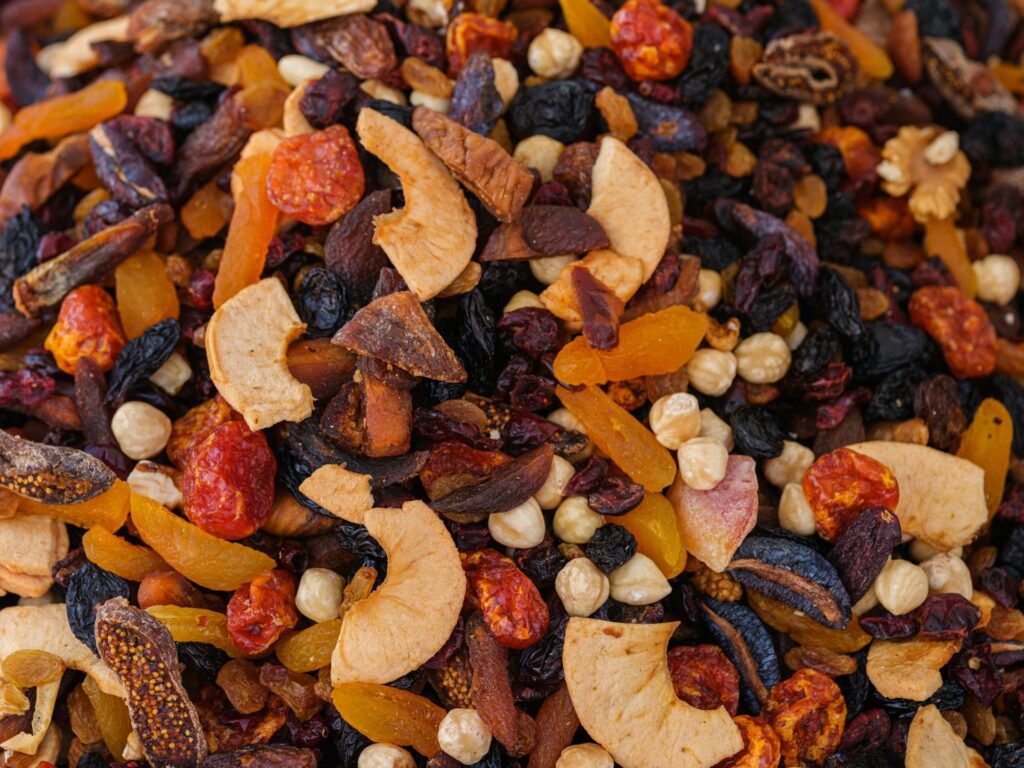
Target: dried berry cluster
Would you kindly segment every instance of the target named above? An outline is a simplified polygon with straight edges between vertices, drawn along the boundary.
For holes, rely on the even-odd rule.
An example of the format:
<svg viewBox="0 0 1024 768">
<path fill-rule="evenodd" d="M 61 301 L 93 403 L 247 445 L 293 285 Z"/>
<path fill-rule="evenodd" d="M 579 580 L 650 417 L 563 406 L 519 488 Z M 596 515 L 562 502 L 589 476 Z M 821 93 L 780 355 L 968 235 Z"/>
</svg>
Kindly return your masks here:
<svg viewBox="0 0 1024 768">
<path fill-rule="evenodd" d="M 773 768 L 780 765 L 837 768 L 1024 767 L 1024 331 L 1019 294 L 1024 246 L 1024 21 L 1009 0 L 578 0 L 501 2 L 425 0 L 11 0 L 0 11 L 0 739 L 5 765 L 408 768 Z"/>
</svg>

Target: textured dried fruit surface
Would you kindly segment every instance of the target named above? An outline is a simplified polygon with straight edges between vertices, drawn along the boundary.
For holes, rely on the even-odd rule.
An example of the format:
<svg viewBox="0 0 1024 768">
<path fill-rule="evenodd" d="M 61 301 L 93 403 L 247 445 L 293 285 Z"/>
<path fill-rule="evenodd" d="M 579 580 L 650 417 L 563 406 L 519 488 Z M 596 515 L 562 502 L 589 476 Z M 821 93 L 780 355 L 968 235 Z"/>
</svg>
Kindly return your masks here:
<svg viewBox="0 0 1024 768">
<path fill-rule="evenodd" d="M 175 287 L 168 277 L 163 259 L 151 252 L 141 252 L 121 263 L 115 271 L 115 292 L 118 312 L 125 332 L 129 339 L 137 338 L 148 328 L 154 324 L 168 318 L 178 319 L 180 307 Z"/>
<path fill-rule="evenodd" d="M 234 658 L 244 657 L 247 653 L 234 643 L 228 630 L 227 619 L 224 613 L 197 607 L 163 604 L 148 606 L 145 610 L 167 628 L 175 642 L 200 642 L 214 646 Z"/>
<path fill-rule="evenodd" d="M 425 757 L 433 756 L 440 751 L 437 739 L 437 731 L 446 711 L 421 696 L 389 686 L 371 683 L 350 682 L 335 686 L 332 696 L 332 701 L 345 721 L 372 741 L 387 742 L 403 746 L 409 746 Z"/>
<path fill-rule="evenodd" d="M 166 449 L 168 457 L 176 467 L 184 468 L 188 454 L 194 446 L 200 444 L 219 425 L 241 417 L 218 395 L 193 407 L 172 423 L 172 431 Z"/>
<path fill-rule="evenodd" d="M 653 433 L 628 412 L 616 404 L 601 390 L 593 386 L 588 386 L 576 392 L 560 387 L 556 391 L 559 400 L 582 423 L 589 438 L 633 481 L 642 484 L 649 492 L 659 492 L 671 483 L 676 474 L 676 464 L 672 456 L 655 438 Z"/>
<path fill-rule="evenodd" d="M 296 580 L 288 571 L 277 569 L 261 574 L 235 591 L 228 603 L 227 610 L 227 630 L 234 644 L 248 653 L 259 654 L 270 648 L 284 632 L 294 627 L 298 621 L 298 614 L 295 607 Z"/>
<path fill-rule="evenodd" d="M 974 299 L 977 293 L 977 277 L 971 265 L 970 258 L 957 230 L 953 217 L 940 219 L 930 215 L 925 223 L 924 249 L 926 254 L 938 256 L 955 281 L 956 286 L 970 299 Z"/>
<path fill-rule="evenodd" d="M 514 25 L 479 13 L 460 13 L 448 25 L 446 35 L 446 49 L 449 73 L 453 77 L 457 76 L 474 51 L 484 51 L 494 57 L 509 58 L 518 33 Z"/>
<path fill-rule="evenodd" d="M 542 703 L 536 715 L 537 733 L 536 743 L 529 757 L 528 768 L 554 768 L 563 749 L 570 745 L 580 724 L 564 681 Z"/>
<path fill-rule="evenodd" d="M 908 308 L 911 319 L 916 325 L 922 328 L 942 347 L 944 357 L 951 371 L 958 379 L 975 378 L 991 374 L 995 368 L 997 353 L 996 333 L 984 309 L 976 302 L 968 298 L 957 288 L 946 286 L 925 286 L 917 290 L 911 297 Z"/>
<path fill-rule="evenodd" d="M 168 565 L 162 558 L 150 549 L 133 544 L 97 526 L 87 531 L 82 539 L 82 545 L 89 560 L 102 568 L 131 581 L 141 581 L 150 573 L 167 569 Z"/>
<path fill-rule="evenodd" d="M 817 646 L 839 653 L 853 653 L 871 643 L 872 637 L 862 630 L 856 618 L 852 619 L 846 628 L 840 630 L 828 628 L 781 602 L 772 599 L 756 591 L 749 591 L 748 598 L 751 606 L 761 620 L 776 630 L 785 634 L 800 645 Z"/>
<path fill-rule="evenodd" d="M 618 346 L 605 351 L 593 348 L 584 336 L 579 336 L 561 349 L 555 359 L 554 371 L 559 380 L 567 385 L 597 384 L 634 378 L 640 376 L 667 374 L 677 370 L 688 362 L 704 336 L 709 323 L 705 317 L 684 306 L 675 306 L 638 318 L 620 325 Z"/>
<path fill-rule="evenodd" d="M 116 478 L 112 485 L 105 491 L 85 501 L 71 504 L 45 504 L 39 501 L 23 497 L 19 499 L 18 510 L 20 514 L 48 515 L 83 528 L 101 527 L 110 532 L 116 531 L 123 526 L 128 516 L 131 490 L 127 483 Z"/>
<path fill-rule="evenodd" d="M 869 648 L 865 670 L 871 683 L 879 694 L 888 698 L 909 699 L 913 701 L 924 701 L 934 694 L 943 684 L 941 670 L 957 651 L 958 643 L 951 640 L 939 641 L 912 639 L 903 641 L 875 640 Z"/>
<path fill-rule="evenodd" d="M 846 44 L 857 60 L 865 74 L 876 79 L 887 80 L 893 72 L 893 65 L 886 52 L 861 31 L 844 20 L 827 0 L 810 0 L 811 5 L 817 15 L 822 31 L 831 32 Z"/>
<path fill-rule="evenodd" d="M 115 302 L 105 290 L 96 284 L 73 289 L 64 299 L 56 322 L 45 340 L 45 347 L 52 355 L 62 371 L 73 375 L 79 357 L 90 357 L 104 373 L 113 368 L 114 363 L 126 340 Z"/>
<path fill-rule="evenodd" d="M 719 764 L 716 768 L 777 768 L 782 758 L 780 739 L 774 728 L 759 717 L 742 715 L 733 718 L 743 738 L 744 747 L 740 752 Z"/>
<path fill-rule="evenodd" d="M 145 609 L 151 606 L 172 606 L 204 608 L 212 602 L 191 582 L 182 575 L 165 565 L 164 569 L 151 572 L 140 581 L 137 593 L 138 606 Z"/>
<path fill-rule="evenodd" d="M 813 513 L 818 533 L 828 541 L 835 541 L 864 509 L 881 506 L 895 511 L 900 498 L 900 489 L 895 474 L 888 467 L 876 460 L 847 448 L 840 448 L 818 458 L 806 472 L 802 482 L 805 495 Z"/>
<path fill-rule="evenodd" d="M 538 641 L 547 630 L 549 622 L 549 611 L 535 584 L 518 568 L 512 560 L 491 549 L 482 549 L 461 554 L 462 565 L 466 572 L 467 582 L 467 592 L 470 602 L 480 609 L 488 627 L 500 644 L 511 648 L 526 648 Z"/>
<path fill-rule="evenodd" d="M 468 650 L 472 674 L 471 690 L 473 706 L 490 728 L 495 738 L 507 749 L 515 749 L 517 738 L 517 724 L 519 713 L 516 707 L 509 679 L 507 651 L 496 640 L 479 614 L 473 614 L 466 622 L 465 639 Z"/>
<path fill-rule="evenodd" d="M 654 0 L 629 0 L 612 17 L 610 29 L 612 48 L 629 76 L 635 80 L 665 80 L 675 77 L 685 68 L 690 56 L 693 40 L 693 32 L 690 24 L 669 7 Z"/>
<path fill-rule="evenodd" d="M 610 29 L 610 20 L 589 0 L 559 0 L 566 23 L 571 34 L 586 48 L 611 48 L 612 43 Z"/>
<path fill-rule="evenodd" d="M 990 515 L 994 513 L 1002 500 L 1007 474 L 1009 469 L 1013 436 L 1013 424 L 1010 414 L 1002 403 L 992 398 L 985 398 L 977 409 L 969 427 L 962 437 L 956 454 L 980 467 L 985 471 L 984 484 L 986 502 Z"/>
<path fill-rule="evenodd" d="M 844 730 L 847 708 L 842 692 L 831 678 L 813 670 L 803 669 L 772 687 L 761 715 L 773 728 L 780 738 L 782 753 L 788 760 L 800 759 L 820 764 L 837 749 Z"/>
<path fill-rule="evenodd" d="M 636 540 L 638 552 L 650 558 L 667 578 L 673 578 L 681 573 L 685 567 L 688 553 L 682 543 L 682 537 L 675 509 L 665 496 L 659 493 L 647 492 L 639 505 L 624 515 L 614 517 L 611 521 L 627 529 Z"/>
<path fill-rule="evenodd" d="M 713 645 L 680 646 L 670 650 L 667 657 L 669 670 L 675 693 L 683 701 L 699 709 L 712 710 L 722 706 L 735 717 L 739 704 L 739 674 L 720 648 Z"/>
</svg>

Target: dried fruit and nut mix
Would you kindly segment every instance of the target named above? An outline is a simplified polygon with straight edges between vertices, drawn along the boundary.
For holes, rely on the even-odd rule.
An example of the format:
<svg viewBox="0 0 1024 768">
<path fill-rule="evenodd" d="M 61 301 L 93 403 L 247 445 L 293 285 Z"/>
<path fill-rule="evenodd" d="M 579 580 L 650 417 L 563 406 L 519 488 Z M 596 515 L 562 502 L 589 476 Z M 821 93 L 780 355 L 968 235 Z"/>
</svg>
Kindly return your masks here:
<svg viewBox="0 0 1024 768">
<path fill-rule="evenodd" d="M 776 768 L 1022 768 L 1024 764 L 1024 373 L 1024 22 L 1020 3 L 997 0 L 10 0 L 0 14 L 0 763 L 16 767 L 297 768 Z"/>
</svg>

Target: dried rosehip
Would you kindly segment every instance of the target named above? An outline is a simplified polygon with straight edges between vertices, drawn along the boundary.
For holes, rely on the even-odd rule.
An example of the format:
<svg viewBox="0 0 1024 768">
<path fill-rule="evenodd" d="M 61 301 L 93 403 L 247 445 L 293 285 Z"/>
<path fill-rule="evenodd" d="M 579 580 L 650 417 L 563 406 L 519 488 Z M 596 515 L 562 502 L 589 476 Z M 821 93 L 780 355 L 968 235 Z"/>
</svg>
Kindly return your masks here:
<svg viewBox="0 0 1024 768">
<path fill-rule="evenodd" d="M 282 141 L 274 151 L 267 177 L 267 194 L 272 204 L 282 212 L 312 226 L 322 226 L 331 224 L 354 207 L 362 197 L 365 187 L 365 177 L 355 144 L 346 128 L 340 125 L 333 125 L 323 130 L 293 136 Z"/>
<path fill-rule="evenodd" d="M 864 510 L 871 507 L 885 507 L 891 510 L 896 508 L 899 498 L 899 490 L 896 478 L 892 471 L 874 459 L 846 448 L 840 448 L 818 458 L 806 472 L 803 479 L 803 489 L 815 517 L 817 531 L 826 540 L 834 542 L 859 515 Z"/>
<path fill-rule="evenodd" d="M 834 681 L 822 673 L 808 669 L 800 669 L 791 677 L 773 686 L 761 714 L 779 736 L 783 755 L 787 761 L 804 760 L 820 764 L 838 747 L 844 730 L 847 707 L 842 693 Z"/>
<path fill-rule="evenodd" d="M 715 768 L 774 768 L 779 765 L 782 757 L 780 739 L 772 727 L 759 717 L 745 716 L 734 717 L 734 721 L 740 731 L 745 747 L 737 754 L 718 764 Z"/>
<path fill-rule="evenodd" d="M 232 421 L 215 427 L 188 455 L 182 475 L 185 514 L 189 520 L 206 532 L 227 540 L 242 539 L 256 532 L 269 516 L 274 496 L 275 460 L 263 433 L 250 431 L 242 421 Z"/>
<path fill-rule="evenodd" d="M 548 628 L 549 620 L 548 608 L 533 582 L 518 568 L 512 560 L 491 549 L 481 549 L 470 553 L 461 553 L 462 563 L 467 575 L 468 585 L 468 600 L 481 610 L 485 621 L 499 643 L 507 647 L 524 649 L 539 641 Z"/>
<path fill-rule="evenodd" d="M 450 76 L 455 77 L 474 51 L 481 50 L 485 51 L 493 57 L 511 58 L 512 47 L 516 41 L 518 34 L 516 27 L 509 22 L 474 13 L 460 13 L 449 23 L 446 35 L 446 49 Z"/>
<path fill-rule="evenodd" d="M 953 375 L 959 379 L 974 378 L 991 374 L 995 370 L 997 351 L 997 339 L 995 331 L 984 309 L 956 288 L 948 286 L 924 286 L 913 293 L 908 306 L 912 322 L 926 331 L 942 348 L 945 359 Z"/>
<path fill-rule="evenodd" d="M 675 77 L 684 70 L 689 59 L 692 46 L 693 34 L 691 25 L 674 11 L 656 0 L 628 0 L 613 16 L 611 22 L 612 47 L 627 73 L 633 80 L 665 80 Z"/>
<path fill-rule="evenodd" d="M 219 394 L 213 398 L 192 408 L 172 423 L 172 431 L 166 449 L 168 457 L 172 463 L 180 469 L 184 468 L 187 457 L 193 448 L 205 439 L 216 427 L 229 421 L 241 419 L 240 415 L 235 412 Z"/>
<path fill-rule="evenodd" d="M 227 627 L 232 640 L 238 648 L 252 654 L 262 654 L 286 631 L 294 627 L 299 620 L 295 607 L 296 581 L 287 571 L 276 569 L 260 575 L 234 592 L 227 605 Z"/>
<path fill-rule="evenodd" d="M 44 342 L 44 346 L 53 356 L 59 368 L 66 373 L 73 375 L 79 358 L 90 357 L 103 372 L 111 370 L 126 340 L 114 301 L 104 289 L 97 285 L 87 285 L 72 290 L 63 300 L 57 320 Z"/>
<path fill-rule="evenodd" d="M 739 674 L 721 649 L 714 645 L 705 644 L 694 646 L 682 646 L 671 649 L 668 654 L 668 665 L 676 696 L 692 706 L 706 710 L 713 710 L 723 705 L 731 715 L 735 716 L 739 706 Z"/>
</svg>

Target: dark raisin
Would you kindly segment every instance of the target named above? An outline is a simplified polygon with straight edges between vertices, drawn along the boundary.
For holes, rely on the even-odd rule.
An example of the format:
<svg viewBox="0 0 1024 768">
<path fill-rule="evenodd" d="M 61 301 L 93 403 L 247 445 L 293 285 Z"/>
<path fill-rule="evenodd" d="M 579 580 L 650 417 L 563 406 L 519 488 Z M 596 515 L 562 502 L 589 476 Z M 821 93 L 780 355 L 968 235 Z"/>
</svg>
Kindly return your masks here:
<svg viewBox="0 0 1024 768">
<path fill-rule="evenodd" d="M 836 541 L 828 559 L 836 568 L 852 600 L 856 602 L 867 592 L 891 555 L 893 549 L 901 543 L 901 527 L 895 514 L 883 507 L 873 507 L 862 511 Z"/>
<path fill-rule="evenodd" d="M 738 248 L 728 240 L 721 238 L 706 238 L 688 237 L 685 242 L 685 251 L 700 258 L 702 267 L 721 272 L 739 259 L 741 254 Z"/>
<path fill-rule="evenodd" d="M 747 315 L 751 332 L 764 332 L 769 330 L 773 327 L 780 317 L 796 300 L 796 291 L 786 283 L 761 293 L 753 302 Z"/>
<path fill-rule="evenodd" d="M 36 266 L 36 258 L 43 232 L 41 227 L 26 206 L 6 223 L 0 236 L 0 306 L 13 310 L 12 287 L 15 280 Z"/>
<path fill-rule="evenodd" d="M 835 334 L 830 328 L 824 326 L 813 329 L 793 353 L 791 367 L 792 372 L 802 377 L 810 377 L 822 371 L 828 363 L 832 360 L 839 348 L 839 341 Z"/>
<path fill-rule="evenodd" d="M 720 27 L 713 24 L 702 24 L 695 27 L 693 35 L 693 45 L 690 57 L 685 70 L 678 80 L 677 85 L 682 102 L 692 108 L 699 107 L 705 103 L 719 86 L 728 72 L 730 36 Z"/>
<path fill-rule="evenodd" d="M 306 87 L 299 101 L 299 109 L 308 122 L 315 127 L 322 129 L 334 124 L 341 119 L 343 110 L 358 92 L 359 82 L 352 74 L 332 69 Z"/>
<path fill-rule="evenodd" d="M 1024 740 L 1019 740 L 1014 742 L 997 746 L 992 748 L 989 761 L 991 768 L 1024 768 Z"/>
<path fill-rule="evenodd" d="M 504 341 L 516 349 L 533 357 L 538 357 L 544 353 L 556 351 L 561 343 L 561 325 L 558 319 L 546 309 L 531 307 L 527 307 L 504 314 L 496 325 Z"/>
<path fill-rule="evenodd" d="M 875 379 L 917 361 L 926 351 L 929 341 L 927 334 L 913 326 L 879 321 L 864 324 L 864 333 L 850 344 L 852 361 L 855 365 L 858 379 Z"/>
<path fill-rule="evenodd" d="M 1011 609 L 1016 605 L 1018 598 L 1018 579 L 1008 569 L 1000 567 L 991 567 L 981 575 L 981 586 L 995 601 L 1000 606 L 1007 609 Z"/>
<path fill-rule="evenodd" d="M 521 90 L 510 105 L 506 117 L 514 138 L 521 139 L 537 134 L 548 136 L 564 143 L 569 143 L 577 139 L 586 127 L 592 113 L 594 97 L 580 82 L 568 80 L 551 82 Z"/>
<path fill-rule="evenodd" d="M 632 534 L 624 527 L 614 524 L 607 524 L 597 529 L 590 541 L 585 545 L 584 550 L 587 556 L 603 572 L 608 573 L 625 564 L 636 553 L 637 543 Z"/>
<path fill-rule="evenodd" d="M 912 638 L 917 632 L 917 625 L 913 613 L 908 613 L 897 616 L 890 613 L 880 606 L 861 614 L 859 622 L 862 629 L 874 638 L 884 640 Z"/>
<path fill-rule="evenodd" d="M 110 375 L 107 404 L 121 404 L 132 389 L 148 380 L 169 358 L 181 336 L 181 326 L 175 318 L 167 318 L 147 328 L 142 335 L 127 342 L 119 354 Z"/>
<path fill-rule="evenodd" d="M 97 653 L 94 629 L 95 623 L 95 607 L 115 597 L 129 598 L 130 591 L 128 583 L 124 579 L 97 566 L 89 561 L 68 576 L 66 592 L 66 610 L 71 629 L 76 638 Z"/>
<path fill-rule="evenodd" d="M 917 17 L 918 23 L 918 31 L 921 36 L 944 37 L 957 37 L 961 26 L 960 14 L 948 0 L 907 0 L 904 6 L 905 10 L 913 11 Z"/>
<path fill-rule="evenodd" d="M 528 549 L 517 550 L 513 557 L 517 567 L 538 584 L 545 585 L 553 584 L 556 576 L 567 561 L 555 544 L 551 537 L 546 537 L 541 544 Z"/>
<path fill-rule="evenodd" d="M 729 419 L 733 434 L 737 453 L 748 455 L 758 459 L 764 459 L 776 457 L 782 453 L 785 436 L 778 422 L 773 415 L 763 408 L 755 405 L 743 405 L 735 410 Z"/>
<path fill-rule="evenodd" d="M 960 403 L 956 381 L 950 375 L 940 374 L 920 383 L 915 390 L 914 403 L 915 414 L 924 420 L 928 427 L 929 435 L 929 444 L 944 451 L 951 452 L 955 451 L 968 424 L 967 418 Z"/>
<path fill-rule="evenodd" d="M 342 281 L 334 272 L 322 267 L 314 267 L 308 271 L 302 281 L 299 292 L 298 308 L 300 317 L 307 326 L 307 334 L 313 337 L 332 336 L 351 316 L 346 290 Z"/>
<path fill-rule="evenodd" d="M 471 55 L 459 72 L 452 95 L 448 117 L 472 131 L 484 135 L 488 133 L 504 109 L 504 103 L 495 85 L 495 72 L 489 53 L 480 49 Z"/>
<path fill-rule="evenodd" d="M 209 644 L 198 642 L 182 642 L 177 644 L 179 658 L 184 664 L 198 673 L 209 683 L 215 683 L 218 671 L 230 660 L 225 652 Z"/>
<path fill-rule="evenodd" d="M 479 288 L 458 298 L 459 316 L 459 323 L 452 347 L 468 374 L 467 387 L 476 393 L 487 394 L 494 385 L 496 345 L 496 326 L 494 315 L 487 305 Z"/>
<path fill-rule="evenodd" d="M 864 323 L 860 315 L 860 304 L 855 290 L 838 271 L 826 268 L 820 271 L 819 293 L 817 297 L 818 311 L 819 316 L 827 320 L 840 336 L 847 340 L 856 339 L 865 332 Z"/>
<path fill-rule="evenodd" d="M 964 641 L 981 619 L 981 611 L 959 593 L 942 593 L 929 596 L 914 612 L 919 627 L 918 636 L 923 639 Z"/>
<path fill-rule="evenodd" d="M 701 152 L 707 143 L 707 131 L 694 114 L 681 108 L 646 100 L 634 94 L 626 94 L 637 120 L 641 135 L 652 138 L 655 150 L 665 152 Z"/>
<path fill-rule="evenodd" d="M 644 500 L 644 489 L 642 485 L 617 477 L 608 477 L 597 488 L 588 494 L 588 504 L 595 511 L 604 516 L 617 516 L 625 514 L 638 506 Z"/>
</svg>

